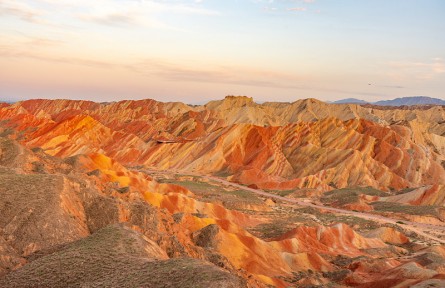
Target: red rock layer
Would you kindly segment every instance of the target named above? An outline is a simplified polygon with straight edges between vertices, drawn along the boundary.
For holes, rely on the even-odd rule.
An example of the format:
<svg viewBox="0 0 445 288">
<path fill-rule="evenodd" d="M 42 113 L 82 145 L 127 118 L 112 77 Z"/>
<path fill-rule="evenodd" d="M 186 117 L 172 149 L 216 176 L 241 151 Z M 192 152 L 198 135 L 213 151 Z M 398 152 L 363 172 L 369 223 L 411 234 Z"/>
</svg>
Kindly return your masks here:
<svg viewBox="0 0 445 288">
<path fill-rule="evenodd" d="M 404 204 L 415 205 L 432 205 L 443 206 L 445 203 L 445 186 L 436 184 L 435 185 L 431 185 L 419 188 L 409 192 L 397 195 L 384 198 L 381 198 L 382 201 L 396 202 Z"/>
<path fill-rule="evenodd" d="M 278 239 L 274 244 L 275 246 L 280 247 L 286 251 L 294 253 L 311 251 L 314 252 L 326 254 L 336 255 L 340 254 L 354 257 L 365 254 L 362 250 L 376 248 L 382 248 L 386 246 L 380 239 L 368 239 L 358 234 L 348 226 L 344 224 L 338 224 L 331 227 L 326 227 L 322 226 L 318 227 L 299 227 L 290 231 Z"/>
</svg>

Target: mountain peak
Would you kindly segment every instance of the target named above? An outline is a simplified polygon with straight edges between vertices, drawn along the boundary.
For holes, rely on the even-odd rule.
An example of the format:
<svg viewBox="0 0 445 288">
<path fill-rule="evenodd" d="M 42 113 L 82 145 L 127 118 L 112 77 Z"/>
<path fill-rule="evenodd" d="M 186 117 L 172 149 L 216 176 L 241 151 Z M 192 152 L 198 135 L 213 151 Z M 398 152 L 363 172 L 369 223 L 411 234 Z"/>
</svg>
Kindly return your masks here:
<svg viewBox="0 0 445 288">
<path fill-rule="evenodd" d="M 346 98 L 348 99 L 343 99 L 332 102 L 334 104 L 366 104 L 369 102 L 360 99 L 354 98 Z"/>
<path fill-rule="evenodd" d="M 212 110 L 223 109 L 221 110 L 230 109 L 236 107 L 250 106 L 254 104 L 255 104 L 252 97 L 244 96 L 238 96 L 228 95 L 222 100 L 211 101 L 205 105 L 207 108 Z"/>
<path fill-rule="evenodd" d="M 445 105 L 445 100 L 423 96 L 410 96 L 412 97 L 408 97 L 396 98 L 391 100 L 387 100 L 379 101 L 372 104 L 378 105 L 387 106 L 400 106 L 421 105 Z"/>
<path fill-rule="evenodd" d="M 229 95 L 225 97 L 223 101 L 227 102 L 244 103 L 253 103 L 253 97 L 243 96 L 239 96 Z"/>
</svg>

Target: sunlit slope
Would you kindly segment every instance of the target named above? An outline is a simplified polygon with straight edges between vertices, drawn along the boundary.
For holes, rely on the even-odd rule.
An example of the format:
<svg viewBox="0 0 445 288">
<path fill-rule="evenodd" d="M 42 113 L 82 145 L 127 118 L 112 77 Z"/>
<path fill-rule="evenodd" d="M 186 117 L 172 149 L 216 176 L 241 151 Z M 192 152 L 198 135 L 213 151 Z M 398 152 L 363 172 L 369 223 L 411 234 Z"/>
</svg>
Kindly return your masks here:
<svg viewBox="0 0 445 288">
<path fill-rule="evenodd" d="M 180 103 L 165 103 L 149 100 L 97 103 L 85 101 L 59 100 L 29 100 L 0 108 L 0 117 L 7 126 L 17 131 L 18 140 L 30 147 L 40 147 L 49 154 L 64 157 L 85 153 L 103 153 L 127 166 L 145 165 L 166 169 L 177 169 L 221 175 L 247 185 L 254 184 L 262 188 L 272 189 L 315 188 L 325 191 L 330 189 L 352 186 L 370 186 L 385 190 L 445 183 L 445 114 L 442 106 L 413 109 L 381 108 L 344 104 L 329 104 L 313 99 L 299 100 L 292 103 L 271 103 L 257 104 L 249 97 L 227 97 L 223 100 L 210 102 L 202 106 L 190 106 Z"/>
</svg>

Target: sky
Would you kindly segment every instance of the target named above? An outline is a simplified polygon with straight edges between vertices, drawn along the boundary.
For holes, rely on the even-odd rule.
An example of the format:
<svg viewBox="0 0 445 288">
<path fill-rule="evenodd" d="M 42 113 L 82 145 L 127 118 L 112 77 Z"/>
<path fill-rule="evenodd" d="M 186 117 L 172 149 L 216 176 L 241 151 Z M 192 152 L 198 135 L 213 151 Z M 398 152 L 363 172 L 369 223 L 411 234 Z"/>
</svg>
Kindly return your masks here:
<svg viewBox="0 0 445 288">
<path fill-rule="evenodd" d="M 244 95 L 252 97 L 257 101 L 281 101 L 290 102 L 304 98 L 315 98 L 326 101 L 348 98 L 356 98 L 373 101 L 409 96 L 426 96 L 445 99 L 445 1 L 441 0 L 34 0 L 0 0 L 0 100 L 13 101 L 34 98 L 57 98 L 86 99 L 100 102 L 150 98 L 162 101 L 176 101 L 198 104 L 229 95 Z"/>
</svg>

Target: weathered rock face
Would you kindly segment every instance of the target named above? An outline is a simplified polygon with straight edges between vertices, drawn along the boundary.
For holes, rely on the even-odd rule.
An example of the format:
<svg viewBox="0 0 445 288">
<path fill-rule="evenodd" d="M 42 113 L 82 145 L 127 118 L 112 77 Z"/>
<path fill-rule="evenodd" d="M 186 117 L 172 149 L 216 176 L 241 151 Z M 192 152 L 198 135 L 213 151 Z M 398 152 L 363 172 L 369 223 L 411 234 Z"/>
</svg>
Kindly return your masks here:
<svg viewBox="0 0 445 288">
<path fill-rule="evenodd" d="M 435 205 L 444 206 L 445 202 L 445 185 L 440 185 L 434 184 L 436 185 L 431 185 L 419 188 L 409 192 L 398 195 L 382 198 L 382 200 L 390 202 L 395 202 L 403 204 L 418 205 Z"/>
<path fill-rule="evenodd" d="M 378 238 L 382 240 L 383 242 L 398 245 L 407 243 L 410 241 L 408 237 L 402 233 L 398 231 L 393 228 L 387 227 L 381 227 L 366 233 L 366 236 L 370 238 Z"/>
<path fill-rule="evenodd" d="M 15 250 L 3 237 L 0 237 L 0 277 L 2 277 L 6 274 L 13 270 L 17 269 L 27 263 L 26 259 L 21 256 L 18 251 Z"/>
<path fill-rule="evenodd" d="M 215 238 L 219 231 L 219 226 L 215 224 L 211 224 L 199 230 L 194 232 L 192 235 L 193 241 L 197 246 L 204 247 L 216 247 Z"/>
<path fill-rule="evenodd" d="M 352 286 L 365 287 L 410 287 L 413 285 L 436 276 L 438 273 L 433 270 L 424 268 L 420 265 L 414 262 L 410 262 L 399 266 L 398 263 L 392 263 L 386 262 L 380 264 L 379 266 L 375 265 L 368 265 L 370 263 L 358 262 L 351 264 L 351 267 L 355 271 L 345 279 L 345 284 L 346 283 Z"/>
</svg>

